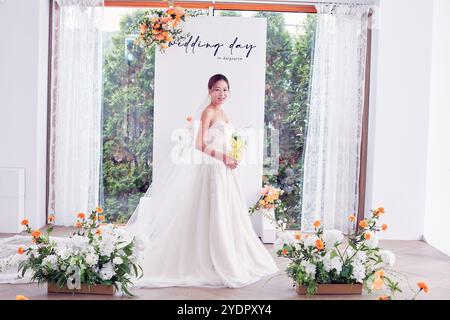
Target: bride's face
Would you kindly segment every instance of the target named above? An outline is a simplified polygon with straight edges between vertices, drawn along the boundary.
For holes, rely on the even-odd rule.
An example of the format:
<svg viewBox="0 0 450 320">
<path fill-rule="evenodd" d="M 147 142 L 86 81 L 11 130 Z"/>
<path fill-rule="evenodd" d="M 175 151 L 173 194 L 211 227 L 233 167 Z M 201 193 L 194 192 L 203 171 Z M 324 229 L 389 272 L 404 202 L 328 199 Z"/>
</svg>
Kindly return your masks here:
<svg viewBox="0 0 450 320">
<path fill-rule="evenodd" d="M 229 90 L 227 82 L 223 80 L 218 80 L 209 91 L 211 98 L 211 103 L 214 105 L 220 105 L 224 103 L 228 97 L 229 95 Z"/>
</svg>

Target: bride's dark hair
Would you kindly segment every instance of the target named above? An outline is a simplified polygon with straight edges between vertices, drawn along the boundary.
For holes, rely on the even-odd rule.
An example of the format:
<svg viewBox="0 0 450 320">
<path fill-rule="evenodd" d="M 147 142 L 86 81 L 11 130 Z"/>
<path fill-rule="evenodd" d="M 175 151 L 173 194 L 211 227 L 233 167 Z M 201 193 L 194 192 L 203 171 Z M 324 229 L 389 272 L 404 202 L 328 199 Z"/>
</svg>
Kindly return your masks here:
<svg viewBox="0 0 450 320">
<path fill-rule="evenodd" d="M 208 89 L 212 89 L 215 83 L 221 80 L 225 81 L 227 84 L 229 90 L 230 88 L 229 82 L 227 78 L 227 77 L 222 74 L 216 74 L 211 77 L 210 78 L 208 82 Z"/>
</svg>

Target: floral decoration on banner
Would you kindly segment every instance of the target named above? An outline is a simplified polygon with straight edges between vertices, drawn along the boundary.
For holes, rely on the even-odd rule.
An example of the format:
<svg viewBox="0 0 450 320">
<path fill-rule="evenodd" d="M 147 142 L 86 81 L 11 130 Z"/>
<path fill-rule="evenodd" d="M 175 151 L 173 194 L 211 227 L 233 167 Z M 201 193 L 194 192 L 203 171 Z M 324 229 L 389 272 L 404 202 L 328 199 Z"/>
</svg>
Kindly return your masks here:
<svg viewBox="0 0 450 320">
<path fill-rule="evenodd" d="M 100 284 L 107 285 L 113 285 L 118 291 L 133 296 L 128 289 L 132 277 L 142 277 L 142 269 L 139 265 L 140 255 L 149 241 L 145 237 L 132 238 L 121 229 L 111 224 L 101 224 L 105 219 L 102 207 L 98 207 L 89 214 L 81 212 L 77 214 L 77 221 L 75 225 L 78 230 L 69 239 L 67 243 L 58 244 L 50 238 L 55 218 L 52 214 L 48 219 L 50 225 L 44 233 L 38 229 L 32 230 L 27 219 L 21 221 L 27 233 L 31 235 L 33 244 L 28 247 L 18 247 L 17 254 L 23 257 L 19 263 L 18 269 L 22 278 L 27 272 L 31 271 L 31 280 L 40 283 L 50 282 L 55 283 L 59 288 L 79 289 L 81 284 L 92 285 Z"/>
<path fill-rule="evenodd" d="M 306 287 L 307 295 L 314 295 L 319 284 L 363 284 L 364 289 L 369 293 L 382 290 L 387 290 L 388 294 L 379 295 L 379 300 L 390 300 L 398 292 L 402 292 L 398 279 L 398 272 L 392 269 L 395 261 L 395 256 L 391 251 L 381 249 L 378 244 L 377 232 L 387 230 L 387 225 L 378 223 L 380 216 L 384 214 L 385 209 L 381 207 L 372 211 L 371 219 L 360 221 L 358 230 L 349 235 L 345 235 L 339 230 L 324 230 L 319 219 L 313 223 L 314 232 L 306 234 L 298 232 L 294 233 L 281 229 L 276 241 L 277 255 L 291 260 L 286 270 L 289 277 L 293 279 L 294 286 L 298 285 Z M 415 293 L 413 300 L 421 291 L 428 292 L 426 283 L 418 282 L 419 290 Z M 347 218 L 356 228 L 356 218 L 353 214 Z"/>
<path fill-rule="evenodd" d="M 192 10 L 186 10 L 178 6 L 173 8 L 173 2 L 169 1 L 169 8 L 165 9 L 152 9 L 146 10 L 144 14 L 131 26 L 133 31 L 138 31 L 138 35 L 135 42 L 143 48 L 153 47 L 155 45 L 159 46 L 160 51 L 163 52 L 168 48 L 170 42 L 177 42 L 186 38 L 189 34 L 184 34 L 182 29 L 180 27 L 180 23 L 186 21 L 186 18 L 200 15 L 200 11 Z"/>
</svg>

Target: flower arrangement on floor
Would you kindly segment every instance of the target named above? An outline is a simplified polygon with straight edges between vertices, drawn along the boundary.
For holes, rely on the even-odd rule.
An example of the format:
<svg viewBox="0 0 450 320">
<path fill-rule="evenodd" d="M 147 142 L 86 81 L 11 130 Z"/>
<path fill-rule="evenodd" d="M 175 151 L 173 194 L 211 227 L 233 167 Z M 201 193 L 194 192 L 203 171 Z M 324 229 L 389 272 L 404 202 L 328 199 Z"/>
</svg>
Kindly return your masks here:
<svg viewBox="0 0 450 320">
<path fill-rule="evenodd" d="M 130 240 L 122 230 L 111 224 L 100 225 L 99 222 L 106 220 L 102 208 L 98 207 L 88 215 L 79 212 L 76 226 L 79 230 L 72 235 L 67 243 L 58 244 L 49 237 L 53 229 L 52 225 L 43 233 L 39 230 L 31 230 L 26 219 L 21 222 L 31 236 L 34 244 L 27 248 L 19 247 L 18 254 L 27 256 L 19 264 L 19 273 L 24 276 L 27 270 L 31 270 L 31 280 L 40 283 L 54 283 L 60 288 L 79 289 L 81 285 L 103 285 L 114 286 L 118 291 L 133 296 L 128 289 L 132 277 L 142 277 L 142 270 L 138 263 L 139 259 L 139 253 L 146 247 L 146 238 L 134 238 Z M 49 224 L 54 223 L 54 216 L 49 216 Z"/>
<path fill-rule="evenodd" d="M 149 9 L 131 26 L 132 30 L 138 30 L 139 33 L 135 43 L 144 48 L 151 47 L 156 44 L 163 53 L 168 47 L 168 43 L 180 41 L 187 36 L 179 26 L 180 22 L 185 21 L 187 17 L 193 17 L 200 14 L 198 11 L 192 10 L 187 11 L 180 7 L 173 7 L 173 3 L 169 0 L 169 8 L 165 9 Z"/>
<path fill-rule="evenodd" d="M 392 268 L 396 259 L 392 252 L 379 248 L 376 233 L 387 229 L 387 225 L 378 223 L 379 218 L 384 212 L 384 208 L 381 207 L 372 211 L 371 219 L 360 221 L 358 231 L 345 237 L 339 230 L 324 230 L 319 220 L 313 223 L 314 230 L 313 234 L 290 233 L 282 230 L 281 236 L 276 242 L 278 256 L 287 258 L 291 261 L 287 269 L 288 276 L 292 278 L 295 286 L 305 286 L 307 295 L 314 295 L 319 284 L 361 284 L 370 294 L 375 290 L 388 289 L 393 296 L 397 292 L 402 292 L 396 279 L 396 272 Z M 423 290 L 427 293 L 428 289 L 422 282 L 419 286 L 419 292 Z M 356 220 L 356 216 L 352 215 L 348 217 L 353 226 Z M 392 299 L 391 295 L 382 295 L 380 300 Z"/>
</svg>

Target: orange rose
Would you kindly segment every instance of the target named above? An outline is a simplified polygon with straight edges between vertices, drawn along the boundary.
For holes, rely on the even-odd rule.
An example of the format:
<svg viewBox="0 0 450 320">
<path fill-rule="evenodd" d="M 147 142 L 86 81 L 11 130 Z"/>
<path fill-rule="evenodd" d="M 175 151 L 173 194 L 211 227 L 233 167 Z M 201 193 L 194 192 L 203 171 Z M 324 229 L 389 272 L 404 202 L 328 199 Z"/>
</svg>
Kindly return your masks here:
<svg viewBox="0 0 450 320">
<path fill-rule="evenodd" d="M 84 219 L 85 218 L 85 214 L 83 213 L 78 213 L 77 217 L 80 219 Z"/>
<path fill-rule="evenodd" d="M 423 290 L 426 294 L 427 292 L 428 294 L 429 288 L 425 282 L 418 282 L 417 285 L 419 286 L 420 290 Z"/>
<path fill-rule="evenodd" d="M 295 237 L 296 240 L 301 240 L 301 233 L 295 233 L 294 237 Z"/>
<path fill-rule="evenodd" d="M 96 212 L 99 213 L 103 213 L 103 208 L 100 207 L 96 207 Z"/>
<path fill-rule="evenodd" d="M 365 229 L 366 227 L 367 229 L 368 225 L 367 220 L 363 219 L 365 220 L 360 221 L 359 224 L 360 227 Z"/>
<path fill-rule="evenodd" d="M 352 222 L 356 221 L 356 216 L 354 215 L 350 215 L 348 218 L 348 220 Z"/>
<path fill-rule="evenodd" d="M 98 217 L 99 221 L 104 221 L 105 220 L 105 216 L 103 215 L 99 215 Z"/>
<path fill-rule="evenodd" d="M 381 207 L 377 208 L 374 212 L 373 215 L 379 217 L 382 213 L 383 215 L 385 211 L 383 207 Z"/>
<path fill-rule="evenodd" d="M 281 251 L 282 256 L 283 255 L 284 256 L 288 255 L 288 250 L 284 249 Z"/>
<path fill-rule="evenodd" d="M 23 219 L 21 223 L 21 225 L 26 226 L 29 224 L 29 220 L 27 219 Z"/>
<path fill-rule="evenodd" d="M 380 295 L 377 299 L 378 300 L 391 300 L 389 296 L 384 295 Z"/>
<path fill-rule="evenodd" d="M 55 221 L 55 216 L 54 215 L 50 215 L 48 218 L 48 222 L 50 223 L 54 221 Z"/>
<path fill-rule="evenodd" d="M 28 300 L 30 299 L 25 296 L 21 295 L 16 295 L 15 301 L 16 300 Z"/>
<path fill-rule="evenodd" d="M 383 224 L 381 228 L 383 231 L 386 231 L 388 227 L 387 224 Z"/>
<path fill-rule="evenodd" d="M 318 239 L 315 241 L 316 247 L 319 251 L 324 249 L 324 244 L 322 240 L 320 239 Z"/>
<path fill-rule="evenodd" d="M 369 232 L 365 232 L 364 235 L 365 240 L 370 240 L 371 236 L 371 233 Z"/>
<path fill-rule="evenodd" d="M 33 230 L 32 234 L 31 234 L 34 239 L 38 239 L 41 235 L 42 234 L 40 230 L 38 229 L 34 231 Z"/>
<path fill-rule="evenodd" d="M 320 220 L 316 220 L 313 224 L 313 225 L 315 228 L 319 228 L 321 224 Z"/>
<path fill-rule="evenodd" d="M 20 254 L 22 254 L 26 251 L 25 250 L 24 248 L 20 246 L 17 251 L 19 255 Z"/>
</svg>

